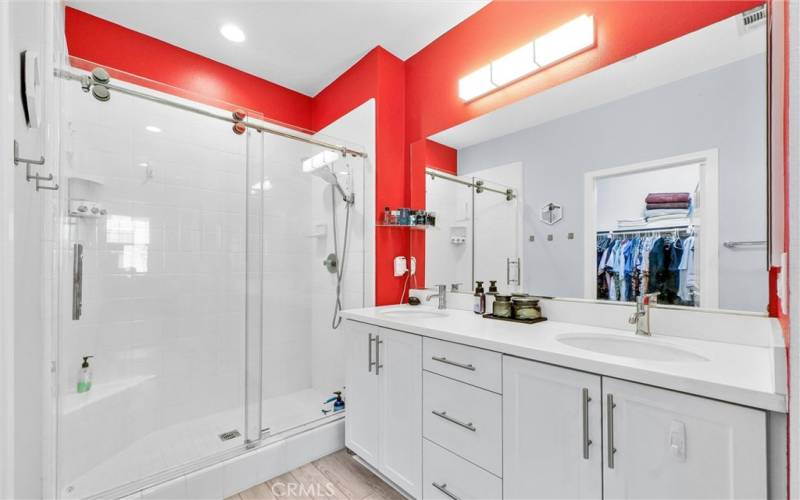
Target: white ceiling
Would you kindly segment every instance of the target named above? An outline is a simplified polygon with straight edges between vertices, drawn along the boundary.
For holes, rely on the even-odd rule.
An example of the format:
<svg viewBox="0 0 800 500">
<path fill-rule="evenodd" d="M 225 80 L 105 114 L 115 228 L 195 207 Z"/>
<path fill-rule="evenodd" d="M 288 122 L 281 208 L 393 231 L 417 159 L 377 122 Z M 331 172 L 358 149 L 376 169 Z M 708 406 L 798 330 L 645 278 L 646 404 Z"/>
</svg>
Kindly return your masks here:
<svg viewBox="0 0 800 500">
<path fill-rule="evenodd" d="M 489 0 L 317 0 L 313 1 L 221 0 L 67 0 L 67 5 L 151 36 L 308 95 L 315 95 L 375 46 L 380 45 L 401 59 L 406 59 L 487 4 Z M 247 40 L 240 44 L 232 43 L 219 35 L 219 27 L 224 23 L 234 23 L 244 30 Z"/>
<path fill-rule="evenodd" d="M 744 31 L 739 16 L 734 16 L 606 67 L 529 97 L 433 135 L 429 138 L 456 149 L 463 148 L 499 137 L 631 95 L 719 67 L 766 51 L 766 31 L 764 23 L 754 25 L 750 31 Z"/>
</svg>

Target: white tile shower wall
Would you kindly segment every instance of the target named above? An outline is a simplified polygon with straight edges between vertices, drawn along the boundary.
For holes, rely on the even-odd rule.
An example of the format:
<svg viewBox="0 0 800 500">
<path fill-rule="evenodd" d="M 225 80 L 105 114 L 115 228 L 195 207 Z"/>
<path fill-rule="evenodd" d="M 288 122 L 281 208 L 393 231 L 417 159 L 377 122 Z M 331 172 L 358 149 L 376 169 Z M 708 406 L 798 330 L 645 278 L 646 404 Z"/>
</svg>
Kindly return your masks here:
<svg viewBox="0 0 800 500">
<path fill-rule="evenodd" d="M 322 130 L 321 135 L 334 137 L 367 154 L 366 159 L 354 158 L 336 161 L 336 170 L 349 170 L 349 176 L 339 176 L 340 180 L 350 186 L 355 194 L 355 203 L 351 210 L 348 246 L 342 285 L 342 303 L 344 309 L 363 307 L 374 304 L 374 207 L 375 109 L 374 100 L 369 100 Z M 339 390 L 344 386 L 344 346 L 342 328 L 335 330 L 331 327 L 334 308 L 336 282 L 335 275 L 328 272 L 321 264 L 327 254 L 333 252 L 333 234 L 331 222 L 331 188 L 319 179 L 314 179 L 312 186 L 312 216 L 308 231 L 314 231 L 317 226 L 325 225 L 327 235 L 323 238 L 313 238 L 313 257 L 311 263 L 312 285 L 311 305 L 313 309 L 311 335 L 312 387 L 323 392 Z M 337 197 L 336 206 L 338 237 L 340 252 L 342 247 L 346 214 L 344 203 Z"/>
<path fill-rule="evenodd" d="M 66 194 L 90 194 L 109 211 L 100 219 L 72 219 L 68 228 L 70 249 L 73 241 L 84 244 L 83 318 L 71 321 L 71 286 L 62 286 L 63 321 L 60 386 L 62 397 L 60 472 L 63 488 L 81 474 L 155 430 L 242 405 L 243 362 L 246 138 L 232 134 L 227 124 L 118 94 L 108 103 L 97 103 L 74 85 L 64 86 L 62 179 Z M 75 387 L 81 356 L 93 355 L 94 386 L 88 394 L 76 394 Z M 172 466 L 168 442 L 162 449 L 154 449 L 154 462 Z M 64 283 L 71 284 L 72 252 L 63 259 Z M 232 413 L 231 428 L 241 428 L 241 413 Z M 159 126 L 161 133 L 146 132 L 146 125 Z M 80 178 L 89 176 L 103 184 L 90 184 Z"/>
</svg>

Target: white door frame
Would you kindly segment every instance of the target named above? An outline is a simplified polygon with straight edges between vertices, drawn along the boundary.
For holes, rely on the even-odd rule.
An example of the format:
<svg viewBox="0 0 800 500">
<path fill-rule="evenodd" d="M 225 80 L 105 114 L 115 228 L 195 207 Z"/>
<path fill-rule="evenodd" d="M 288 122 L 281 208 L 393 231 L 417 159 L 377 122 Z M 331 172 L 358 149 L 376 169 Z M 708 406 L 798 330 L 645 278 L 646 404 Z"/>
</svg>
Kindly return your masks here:
<svg viewBox="0 0 800 500">
<path fill-rule="evenodd" d="M 14 298 L 14 247 L 12 238 L 14 206 L 14 173 L 12 153 L 13 129 L 13 86 L 11 82 L 12 68 L 10 29 L 10 2 L 0 1 L 0 180 L 0 241 L 0 364 L 0 445 L 0 498 L 14 498 L 14 458 L 15 454 L 14 437 Z"/>
<path fill-rule="evenodd" d="M 584 179 L 584 298 L 596 300 L 596 238 L 597 216 L 596 211 L 597 193 L 596 186 L 599 179 L 631 174 L 697 163 L 700 164 L 700 180 L 702 192 L 702 219 L 699 232 L 700 241 L 699 264 L 701 284 L 701 303 L 703 308 L 715 309 L 719 307 L 719 192 L 718 149 L 707 150 L 649 161 L 586 172 Z"/>
</svg>

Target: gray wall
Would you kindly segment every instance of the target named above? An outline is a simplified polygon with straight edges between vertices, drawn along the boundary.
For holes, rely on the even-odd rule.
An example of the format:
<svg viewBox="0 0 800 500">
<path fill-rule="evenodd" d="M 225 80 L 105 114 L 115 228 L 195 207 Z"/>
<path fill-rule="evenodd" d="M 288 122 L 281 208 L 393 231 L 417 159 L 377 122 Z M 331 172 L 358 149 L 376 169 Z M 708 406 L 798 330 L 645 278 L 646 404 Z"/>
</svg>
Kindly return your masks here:
<svg viewBox="0 0 800 500">
<path fill-rule="evenodd" d="M 524 245 L 525 281 L 528 291 L 545 295 L 579 297 L 583 296 L 583 177 L 585 172 L 717 148 L 719 152 L 720 232 L 720 308 L 764 312 L 768 301 L 768 279 L 765 247 L 745 250 L 730 250 L 721 246 L 723 240 L 766 240 L 766 89 L 765 56 L 761 54 L 722 67 L 496 139 L 458 150 L 459 175 L 515 161 L 523 162 L 525 181 L 525 222 Z M 550 201 L 564 205 L 564 220 L 553 227 L 538 222 L 538 208 Z M 567 240 L 567 232 L 575 232 L 575 240 Z M 555 234 L 552 243 L 545 240 L 548 233 Z M 530 234 L 537 236 L 534 242 L 527 241 Z"/>
</svg>

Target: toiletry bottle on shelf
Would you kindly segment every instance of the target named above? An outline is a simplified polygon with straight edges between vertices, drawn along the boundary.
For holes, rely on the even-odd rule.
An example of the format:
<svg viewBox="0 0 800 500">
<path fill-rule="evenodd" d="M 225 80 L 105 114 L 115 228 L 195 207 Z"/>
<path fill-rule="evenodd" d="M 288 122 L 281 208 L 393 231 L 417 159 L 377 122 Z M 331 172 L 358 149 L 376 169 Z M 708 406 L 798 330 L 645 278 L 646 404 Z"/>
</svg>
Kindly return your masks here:
<svg viewBox="0 0 800 500">
<path fill-rule="evenodd" d="M 77 393 L 83 393 L 87 392 L 91 389 L 92 383 L 92 371 L 89 364 L 88 359 L 95 356 L 84 356 L 82 365 L 79 373 L 77 385 Z"/>
<path fill-rule="evenodd" d="M 486 309 L 486 298 L 483 287 L 483 281 L 476 281 L 476 285 L 474 296 L 474 302 L 473 309 L 476 314 L 483 314 Z"/>
<path fill-rule="evenodd" d="M 386 225 L 390 225 L 393 223 L 392 220 L 391 212 L 389 207 L 388 206 L 384 208 L 383 224 Z"/>
</svg>

